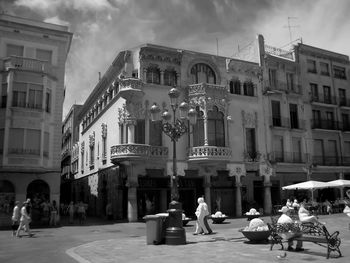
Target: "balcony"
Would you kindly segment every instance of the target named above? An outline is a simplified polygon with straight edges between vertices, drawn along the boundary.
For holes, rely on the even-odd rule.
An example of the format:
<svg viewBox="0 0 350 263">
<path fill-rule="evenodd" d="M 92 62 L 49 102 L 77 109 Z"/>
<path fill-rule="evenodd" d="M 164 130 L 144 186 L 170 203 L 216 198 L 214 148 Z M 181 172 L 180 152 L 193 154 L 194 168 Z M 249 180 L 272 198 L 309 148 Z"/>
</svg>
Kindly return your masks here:
<svg viewBox="0 0 350 263">
<path fill-rule="evenodd" d="M 337 101 L 335 96 L 318 96 L 312 95 L 310 101 L 312 104 L 324 106 L 324 105 L 328 105 L 335 106 L 337 105 Z"/>
<path fill-rule="evenodd" d="M 63 160 L 68 157 L 71 156 L 71 152 L 70 149 L 66 149 L 62 151 L 61 156 L 61 160 Z"/>
<path fill-rule="evenodd" d="M 274 116 L 270 116 L 270 126 L 275 128 L 276 127 L 286 128 L 291 129 L 305 129 L 305 120 L 286 118 L 287 117 L 276 116 L 272 115 Z"/>
<path fill-rule="evenodd" d="M 318 119 L 315 119 L 311 120 L 311 128 L 314 129 L 318 129 L 335 130 L 340 130 L 341 125 L 342 126 L 340 122 L 330 120 Z"/>
<path fill-rule="evenodd" d="M 232 152 L 231 148 L 227 147 L 206 146 L 205 146 L 196 146 L 198 147 L 193 147 L 189 149 L 188 158 L 189 161 L 227 161 L 231 160 Z"/>
<path fill-rule="evenodd" d="M 123 144 L 119 145 L 111 146 L 111 162 L 116 163 L 124 161 L 143 160 L 147 160 L 151 158 L 160 159 L 164 159 L 168 158 L 168 148 L 161 146 L 153 146 L 142 144 Z"/>
<path fill-rule="evenodd" d="M 15 56 L 11 56 L 9 57 L 4 59 L 4 69 L 7 70 L 13 69 L 41 73 L 48 75 L 52 77 L 57 77 L 54 73 L 55 71 L 53 67 L 50 63 L 43 61 L 31 58 L 19 57 Z"/>
<path fill-rule="evenodd" d="M 346 108 L 350 108 L 350 99 L 342 98 L 340 98 L 339 101 L 339 106 L 342 107 Z"/>
<path fill-rule="evenodd" d="M 195 84 L 189 85 L 188 91 L 189 93 L 189 97 L 198 96 L 202 96 L 202 95 L 215 97 L 216 98 L 223 98 L 227 95 L 228 91 L 226 86 L 217 85 L 213 84 L 203 83 L 198 83 L 200 84 Z"/>
<path fill-rule="evenodd" d="M 312 157 L 312 161 L 314 165 L 335 166 L 344 165 L 343 162 L 339 156 L 329 156 L 319 155 L 315 155 Z"/>
<path fill-rule="evenodd" d="M 259 162 L 260 160 L 261 154 L 259 152 L 255 151 L 245 151 L 243 154 L 244 163 L 245 162 Z"/>
<path fill-rule="evenodd" d="M 279 162 L 282 163 L 302 163 L 306 162 L 307 158 L 307 155 L 300 152 L 288 152 L 278 151 L 274 151 L 270 153 L 269 154 L 269 161 L 273 163 Z"/>
<path fill-rule="evenodd" d="M 121 94 L 119 95 L 128 101 L 130 101 L 134 98 L 140 98 L 142 97 L 144 93 L 143 90 L 144 84 L 140 79 L 132 78 L 126 78 L 124 79 L 120 79 L 119 82 L 119 92 L 117 93 Z"/>
<path fill-rule="evenodd" d="M 295 94 L 300 95 L 302 94 L 301 85 L 295 84 L 294 84 L 290 86 L 285 82 L 277 81 L 276 83 L 272 84 L 267 80 L 265 80 L 264 83 L 264 88 L 265 86 L 263 93 L 265 95 L 271 95 L 277 93 Z"/>
</svg>

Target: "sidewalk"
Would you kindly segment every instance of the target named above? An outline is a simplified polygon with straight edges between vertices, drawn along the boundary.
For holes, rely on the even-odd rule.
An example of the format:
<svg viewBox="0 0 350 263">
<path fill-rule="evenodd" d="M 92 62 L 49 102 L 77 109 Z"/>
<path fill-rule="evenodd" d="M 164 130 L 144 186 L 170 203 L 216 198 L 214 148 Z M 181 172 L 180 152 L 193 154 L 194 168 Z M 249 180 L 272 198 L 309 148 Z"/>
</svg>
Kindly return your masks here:
<svg viewBox="0 0 350 263">
<path fill-rule="evenodd" d="M 284 253 L 276 245 L 271 252 L 269 243 L 257 244 L 252 244 L 238 231 L 236 219 L 230 219 L 230 224 L 225 226 L 213 225 L 214 234 L 210 235 L 202 235 L 196 236 L 192 235 L 193 228 L 186 228 L 186 236 L 187 244 L 175 246 L 163 245 L 146 245 L 146 234 L 113 239 L 95 241 L 69 249 L 66 253 L 81 263 L 112 262 L 140 262 L 144 263 L 167 262 L 209 262 L 213 263 L 226 262 L 260 262 L 267 263 L 283 261 L 298 262 L 307 262 L 311 261 L 324 262 L 348 262 L 350 254 L 350 232 L 349 228 L 350 218 L 343 214 L 337 214 L 321 217 L 326 223 L 327 229 L 332 233 L 337 230 L 340 232 L 342 258 L 334 258 L 332 254 L 330 259 L 326 260 L 327 249 L 318 245 L 307 242 L 304 243 L 305 252 L 287 252 L 287 256 L 280 260 L 278 256 Z M 238 219 L 243 224 L 242 228 L 249 223 Z M 140 223 L 134 223 L 136 227 Z M 230 227 L 231 224 L 236 227 Z"/>
</svg>

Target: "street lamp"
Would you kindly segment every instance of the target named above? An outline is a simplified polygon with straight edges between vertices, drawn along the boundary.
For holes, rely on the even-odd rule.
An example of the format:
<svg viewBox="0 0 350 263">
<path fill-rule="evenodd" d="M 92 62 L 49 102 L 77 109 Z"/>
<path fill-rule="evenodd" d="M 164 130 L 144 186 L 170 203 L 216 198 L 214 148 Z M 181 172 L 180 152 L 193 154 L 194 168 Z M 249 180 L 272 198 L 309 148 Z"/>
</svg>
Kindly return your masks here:
<svg viewBox="0 0 350 263">
<path fill-rule="evenodd" d="M 185 120 L 189 120 L 190 124 L 193 125 L 197 122 L 197 114 L 196 110 L 192 108 L 190 110 L 188 103 L 182 102 L 179 106 L 178 99 L 180 93 L 178 89 L 175 87 L 169 91 L 170 103 L 173 113 L 172 115 L 171 115 L 167 109 L 161 114 L 162 122 L 162 131 L 170 138 L 173 143 L 173 174 L 170 181 L 171 193 L 171 201 L 169 205 L 169 226 L 166 230 L 166 243 L 172 245 L 186 244 L 185 231 L 182 226 L 182 210 L 181 203 L 179 203 L 179 198 L 178 185 L 176 148 L 176 143 L 180 137 L 188 131 L 188 128 L 185 123 Z M 155 102 L 150 109 L 152 122 L 160 120 L 160 114 L 161 110 Z M 176 118 L 176 112 L 178 108 L 180 120 Z M 172 123 L 171 121 L 172 116 L 173 117 Z"/>
</svg>

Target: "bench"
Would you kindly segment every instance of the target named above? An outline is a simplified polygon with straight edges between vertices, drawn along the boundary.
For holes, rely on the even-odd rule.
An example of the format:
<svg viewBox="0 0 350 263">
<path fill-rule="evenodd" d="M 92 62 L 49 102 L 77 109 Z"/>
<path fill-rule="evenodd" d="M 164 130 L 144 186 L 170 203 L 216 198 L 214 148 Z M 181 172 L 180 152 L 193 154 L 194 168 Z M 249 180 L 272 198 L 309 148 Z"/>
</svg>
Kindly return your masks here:
<svg viewBox="0 0 350 263">
<path fill-rule="evenodd" d="M 270 236 L 271 244 L 270 251 L 275 244 L 280 244 L 282 249 L 284 249 L 283 242 L 287 242 L 290 240 L 297 240 L 305 242 L 311 242 L 316 244 L 327 248 L 327 260 L 329 257 L 331 252 L 337 252 L 340 258 L 342 255 L 340 249 L 341 240 L 338 236 L 340 231 L 336 231 L 332 234 L 330 234 L 325 226 L 321 224 L 307 223 L 299 223 L 301 222 L 290 224 L 277 224 L 278 217 L 271 217 L 271 224 L 268 224 L 271 233 Z"/>
</svg>

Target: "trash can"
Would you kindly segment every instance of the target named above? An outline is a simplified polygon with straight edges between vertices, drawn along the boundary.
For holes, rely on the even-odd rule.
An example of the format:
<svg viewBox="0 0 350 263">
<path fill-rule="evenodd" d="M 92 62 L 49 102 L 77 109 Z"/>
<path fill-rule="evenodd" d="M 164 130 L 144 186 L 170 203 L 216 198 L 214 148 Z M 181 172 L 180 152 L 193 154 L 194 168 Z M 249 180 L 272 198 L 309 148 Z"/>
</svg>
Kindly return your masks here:
<svg viewBox="0 0 350 263">
<path fill-rule="evenodd" d="M 146 224 L 146 231 L 147 245 L 157 245 L 165 243 L 165 232 L 166 226 L 167 216 L 163 215 L 164 214 L 158 215 L 148 215 L 142 218 L 145 220 Z"/>
</svg>

